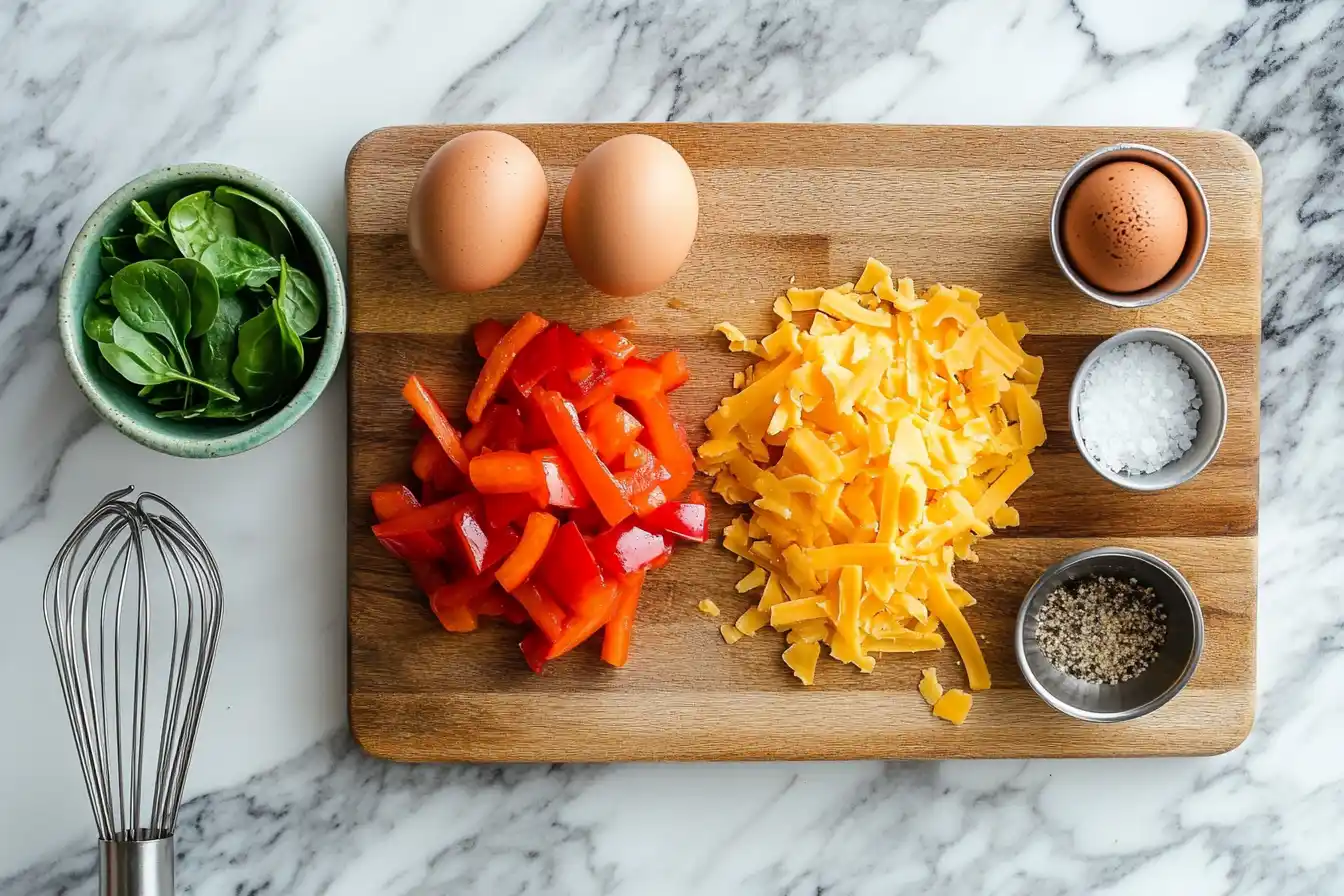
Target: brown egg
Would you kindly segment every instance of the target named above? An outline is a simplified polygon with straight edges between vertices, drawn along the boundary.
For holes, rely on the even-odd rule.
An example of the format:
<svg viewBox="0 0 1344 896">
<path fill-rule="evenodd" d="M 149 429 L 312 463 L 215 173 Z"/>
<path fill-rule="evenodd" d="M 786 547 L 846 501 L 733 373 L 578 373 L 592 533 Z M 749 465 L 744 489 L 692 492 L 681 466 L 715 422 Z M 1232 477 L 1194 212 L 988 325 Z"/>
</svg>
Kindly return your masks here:
<svg viewBox="0 0 1344 896">
<path fill-rule="evenodd" d="M 502 132 L 485 130 L 461 134 L 438 149 L 425 164 L 411 194 L 407 229 L 412 253 L 428 277 L 444 290 L 463 292 L 482 290 L 501 283 L 523 264 L 539 244 L 549 211 L 546 175 L 532 151 L 518 139 Z"/>
<path fill-rule="evenodd" d="M 1176 186 L 1159 170 L 1142 162 L 1122 161 L 1102 165 L 1083 177 L 1066 199 L 1061 233 L 1064 249 L 1079 274 L 1094 286 L 1113 293 L 1128 293 L 1143 290 L 1157 283 L 1175 267 L 1184 252 L 1189 226 L 1186 207 Z"/>
<path fill-rule="evenodd" d="M 698 220 L 698 198 L 694 177 L 682 156 L 666 142 L 644 134 L 628 134 L 610 139 L 592 150 L 576 167 L 566 192 L 562 214 L 562 229 L 567 250 L 581 276 L 596 288 L 613 296 L 632 296 L 657 288 L 673 276 L 683 262 L 695 237 Z"/>
</svg>

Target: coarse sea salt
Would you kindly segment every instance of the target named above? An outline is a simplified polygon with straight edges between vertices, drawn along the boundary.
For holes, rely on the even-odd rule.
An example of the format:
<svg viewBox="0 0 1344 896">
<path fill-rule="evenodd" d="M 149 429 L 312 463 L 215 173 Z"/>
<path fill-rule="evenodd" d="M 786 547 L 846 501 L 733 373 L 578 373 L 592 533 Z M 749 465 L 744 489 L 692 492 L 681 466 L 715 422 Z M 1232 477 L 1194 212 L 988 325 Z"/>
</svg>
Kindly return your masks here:
<svg viewBox="0 0 1344 896">
<path fill-rule="evenodd" d="M 1078 413 L 1081 437 L 1086 451 L 1096 461 L 1115 473 L 1142 474 L 1155 472 L 1188 452 L 1196 436 L 1202 402 L 1188 366 L 1170 348 L 1150 342 L 1132 342 L 1115 346 L 1097 359 L 1088 372 L 1081 387 Z"/>
</svg>

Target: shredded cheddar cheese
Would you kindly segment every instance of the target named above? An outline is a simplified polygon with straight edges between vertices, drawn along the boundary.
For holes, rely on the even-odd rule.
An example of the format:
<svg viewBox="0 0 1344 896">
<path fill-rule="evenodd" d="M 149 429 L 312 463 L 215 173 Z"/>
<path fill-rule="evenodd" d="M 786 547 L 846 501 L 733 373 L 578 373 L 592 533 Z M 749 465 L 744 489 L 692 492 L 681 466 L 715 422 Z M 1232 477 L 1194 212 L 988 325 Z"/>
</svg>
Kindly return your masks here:
<svg viewBox="0 0 1344 896">
<path fill-rule="evenodd" d="M 1020 348 L 1028 329 L 1001 314 L 980 317 L 980 293 L 963 287 L 932 286 L 918 294 L 908 277 L 893 282 L 891 269 L 871 258 L 857 282 L 830 289 L 791 288 L 772 303 L 779 324 L 758 342 L 727 321 L 717 326 L 733 350 L 758 357 L 706 421 L 709 437 L 698 449 L 699 467 L 714 477 L 714 492 L 750 510 L 724 528 L 723 546 L 753 566 L 735 587 L 739 594 L 763 588 L 759 601 L 722 633 L 730 643 L 767 625 L 786 634 L 785 662 L 804 684 L 811 684 L 822 643 L 835 659 L 869 673 L 878 655 L 942 649 L 945 635 L 956 645 L 973 691 L 990 687 L 989 671 L 963 610 L 975 602 L 951 575 L 955 559 L 975 561 L 974 542 L 999 527 L 1018 525 L 1018 512 L 1006 503 L 1033 472 L 1028 456 L 1046 437 L 1036 392 L 1043 366 Z M 960 725 L 970 707 L 970 694 L 942 688 L 929 669 L 919 690 L 937 714 Z"/>
<path fill-rule="evenodd" d="M 709 599 L 702 599 L 697 606 L 698 610 L 703 614 L 711 618 L 720 616 L 720 610 L 716 603 Z"/>
</svg>

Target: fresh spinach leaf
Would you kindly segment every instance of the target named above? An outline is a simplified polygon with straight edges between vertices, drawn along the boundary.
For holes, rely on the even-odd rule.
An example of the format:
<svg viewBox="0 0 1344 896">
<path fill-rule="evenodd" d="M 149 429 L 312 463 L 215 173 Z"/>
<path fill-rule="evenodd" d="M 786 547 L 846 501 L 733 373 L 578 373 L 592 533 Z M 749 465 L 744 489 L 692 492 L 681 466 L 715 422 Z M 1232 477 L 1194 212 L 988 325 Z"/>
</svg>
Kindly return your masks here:
<svg viewBox="0 0 1344 896">
<path fill-rule="evenodd" d="M 163 209 L 163 216 L 165 219 L 172 206 L 186 194 L 184 189 L 176 187 L 167 191 L 158 206 Z"/>
<path fill-rule="evenodd" d="M 272 303 L 281 335 L 282 345 L 281 359 L 282 363 L 282 375 L 291 382 L 295 382 L 302 377 L 304 366 L 304 350 L 302 342 L 290 322 L 285 302 L 278 300 Z M 291 293 L 290 280 L 293 273 L 282 255 L 280 262 L 280 272 L 277 293 L 282 296 Z"/>
<path fill-rule="evenodd" d="M 91 340 L 98 343 L 109 343 L 113 342 L 112 331 L 113 325 L 117 318 L 115 314 L 108 307 L 96 302 L 91 302 L 86 305 L 82 322 L 84 331 Z"/>
<path fill-rule="evenodd" d="M 170 404 L 185 405 L 187 401 L 189 388 L 188 384 L 177 381 L 147 387 L 150 391 L 147 396 L 147 402 L 153 406 L 162 406 Z"/>
<path fill-rule="evenodd" d="M 218 395 L 235 401 L 239 399 L 234 393 L 186 375 L 173 367 L 166 356 L 156 348 L 146 335 L 128 325 L 125 320 L 119 318 L 114 322 L 112 330 L 113 343 L 99 343 L 100 353 L 122 377 L 134 384 L 149 387 L 175 381 L 196 385 Z"/>
<path fill-rule="evenodd" d="M 133 200 L 131 206 L 133 213 L 142 225 L 141 232 L 134 236 L 135 245 L 146 258 L 162 259 L 166 260 L 178 257 L 179 253 L 168 233 L 165 224 L 148 202 Z"/>
<path fill-rule="evenodd" d="M 112 295 L 114 304 L 123 321 L 142 333 L 156 335 L 164 338 L 182 360 L 184 371 L 192 373 L 192 365 L 186 349 L 186 340 L 191 328 L 191 296 L 181 277 L 170 268 L 151 260 L 129 264 L 112 278 Z"/>
<path fill-rule="evenodd" d="M 134 236 L 123 235 L 100 238 L 101 251 L 100 264 L 105 274 L 112 275 L 141 257 Z"/>
<path fill-rule="evenodd" d="M 215 202 L 208 191 L 201 191 L 184 197 L 175 202 L 168 211 L 167 226 L 173 241 L 184 257 L 200 258 L 206 249 L 221 239 L 236 236 L 235 218 L 232 210 Z"/>
<path fill-rule="evenodd" d="M 274 303 L 255 316 L 244 322 L 239 329 L 238 354 L 232 366 L 232 377 L 248 398 L 257 401 L 275 401 L 302 371 L 301 346 L 298 358 L 299 366 L 295 369 L 293 348 L 297 340 L 292 343 L 286 340 L 287 325 L 283 327 Z"/>
<path fill-rule="evenodd" d="M 229 208 L 234 212 L 238 235 L 255 243 L 275 256 L 290 254 L 294 251 L 294 240 L 287 220 L 281 211 L 265 200 L 231 186 L 221 185 L 215 189 L 213 198 L 216 202 Z"/>
<path fill-rule="evenodd" d="M 95 301 L 107 307 L 114 307 L 111 291 L 111 278 L 102 280 L 94 297 Z"/>
<path fill-rule="evenodd" d="M 245 399 L 239 402 L 212 401 L 205 405 L 192 408 L 157 412 L 156 416 L 167 419 L 192 419 L 197 418 L 245 421 L 273 407 L 279 401 L 275 398 L 262 400 Z"/>
<path fill-rule="evenodd" d="M 200 261 L 214 274 L 221 292 L 234 292 L 244 287 L 258 289 L 279 273 L 279 266 L 274 257 L 252 242 L 236 237 L 224 237 L 209 246 L 201 256 Z"/>
<path fill-rule="evenodd" d="M 313 280 L 302 272 L 292 268 L 288 268 L 289 277 L 277 292 L 278 299 L 284 306 L 285 315 L 295 333 L 301 336 L 311 331 L 318 321 L 322 307 L 317 288 Z M 282 265 L 286 261 L 282 255 Z"/>
<path fill-rule="evenodd" d="M 218 285 L 211 271 L 196 259 L 178 258 L 169 262 L 170 269 L 181 277 L 191 297 L 191 322 L 189 336 L 194 338 L 202 336 L 210 327 L 216 315 L 220 297 Z"/>
</svg>

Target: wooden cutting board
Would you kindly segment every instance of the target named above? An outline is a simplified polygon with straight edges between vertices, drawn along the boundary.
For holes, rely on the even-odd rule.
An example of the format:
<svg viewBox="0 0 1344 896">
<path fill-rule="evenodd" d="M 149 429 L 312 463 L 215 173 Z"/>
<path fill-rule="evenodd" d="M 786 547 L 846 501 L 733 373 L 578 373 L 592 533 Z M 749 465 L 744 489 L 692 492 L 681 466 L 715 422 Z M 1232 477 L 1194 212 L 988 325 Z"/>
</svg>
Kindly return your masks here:
<svg viewBox="0 0 1344 896">
<path fill-rule="evenodd" d="M 400 760 L 541 761 L 1122 756 L 1218 753 L 1243 741 L 1254 715 L 1261 228 L 1261 172 L 1252 150 L 1232 134 L 1196 131 L 753 124 L 505 125 L 537 153 L 551 182 L 551 218 L 538 253 L 504 285 L 477 295 L 442 295 L 423 277 L 409 254 L 405 232 L 406 202 L 420 167 L 437 146 L 470 127 L 426 126 L 376 130 L 353 148 L 347 166 L 349 242 L 349 712 L 354 735 L 370 754 Z M 980 602 L 967 613 L 984 646 L 995 687 L 977 695 L 971 718 L 960 729 L 933 718 L 915 690 L 920 666 L 935 664 L 944 683 L 965 686 L 955 651 L 882 659 L 871 676 L 822 658 L 814 688 L 803 688 L 782 664 L 783 636 L 767 631 L 729 647 L 694 605 L 711 596 L 730 621 L 750 603 L 731 586 L 746 570 L 716 543 L 679 550 L 671 564 L 648 575 L 628 667 L 609 669 L 586 647 L 535 677 L 522 662 L 512 626 L 487 624 L 469 636 L 443 633 L 403 568 L 371 537 L 368 493 L 381 481 L 406 478 L 413 437 L 399 389 L 412 370 L 424 376 L 447 407 L 461 409 L 479 365 L 466 334 L 481 317 L 513 318 L 530 309 L 582 329 L 627 314 L 638 321 L 637 344 L 648 354 L 676 347 L 687 353 L 694 379 L 673 397 L 695 444 L 704 436 L 702 424 L 744 364 L 710 328 L 726 318 L 756 336 L 772 330 L 771 301 L 789 285 L 831 285 L 856 278 L 871 254 L 923 286 L 935 280 L 981 289 L 985 315 L 1002 310 L 1030 325 L 1027 350 L 1045 356 L 1040 395 L 1050 439 L 1032 460 L 1037 473 L 1014 498 L 1023 525 L 980 542 L 978 564 L 958 562 L 955 575 Z M 1105 544 L 1141 547 L 1167 558 L 1185 574 L 1200 598 L 1206 622 L 1205 652 L 1192 683 L 1172 703 L 1142 720 L 1110 726 L 1077 722 L 1052 711 L 1025 686 L 1014 660 L 1010 634 L 1021 598 L 1043 568 L 1074 551 Z M 1143 312 L 1114 310 L 1084 298 L 1056 271 L 1046 242 L 1049 206 L 1064 172 L 1087 151 L 1126 139 L 1156 145 L 1180 157 L 1204 183 L 1212 212 L 1212 239 L 1204 268 L 1184 293 Z M 1122 491 L 1092 472 L 1078 454 L 1067 424 L 1066 397 L 1078 363 L 1103 337 L 1140 324 L 1173 328 L 1201 342 L 1223 372 L 1229 392 L 1227 434 L 1216 460 L 1192 483 L 1157 495 Z M 678 275 L 658 292 L 623 301 L 602 297 L 576 277 L 565 253 L 557 222 L 571 168 L 600 141 L 631 130 L 651 133 L 673 143 L 694 170 L 702 207 L 697 241 Z M 732 516 L 720 503 L 713 514 L 716 533 Z"/>
</svg>

